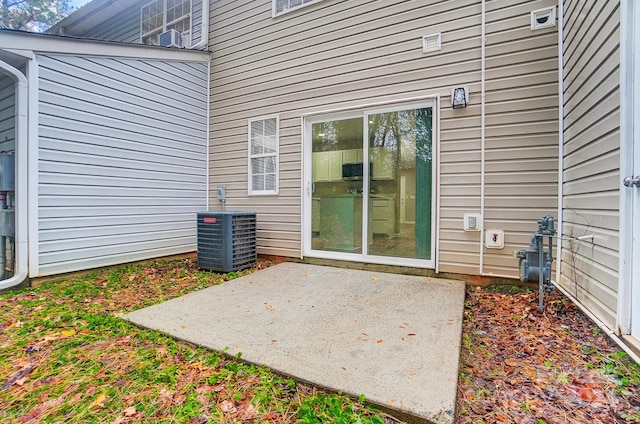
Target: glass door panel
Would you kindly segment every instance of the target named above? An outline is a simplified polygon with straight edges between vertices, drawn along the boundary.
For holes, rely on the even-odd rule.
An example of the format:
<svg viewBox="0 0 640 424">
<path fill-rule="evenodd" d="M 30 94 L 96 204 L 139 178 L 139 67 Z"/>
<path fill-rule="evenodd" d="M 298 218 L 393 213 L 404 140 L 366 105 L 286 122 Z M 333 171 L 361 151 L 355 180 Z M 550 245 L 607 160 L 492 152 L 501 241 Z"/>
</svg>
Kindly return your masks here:
<svg viewBox="0 0 640 424">
<path fill-rule="evenodd" d="M 311 212 L 312 218 L 311 233 L 311 249 L 317 250 L 352 253 L 362 253 L 363 206 L 363 118 L 339 119 L 311 123 L 312 158 L 311 165 L 312 181 Z"/>
<path fill-rule="evenodd" d="M 367 114 L 367 126 L 370 170 L 369 175 L 368 226 L 367 243 L 368 255 L 423 259 L 431 259 L 432 233 L 432 107 Z"/>
</svg>

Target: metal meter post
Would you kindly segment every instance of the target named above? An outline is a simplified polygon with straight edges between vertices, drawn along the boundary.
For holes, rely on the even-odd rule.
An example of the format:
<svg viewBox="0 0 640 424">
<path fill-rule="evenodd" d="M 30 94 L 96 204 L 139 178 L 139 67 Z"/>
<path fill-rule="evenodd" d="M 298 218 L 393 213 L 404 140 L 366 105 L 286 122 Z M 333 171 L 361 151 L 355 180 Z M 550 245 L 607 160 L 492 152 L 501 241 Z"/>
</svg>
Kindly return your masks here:
<svg viewBox="0 0 640 424">
<path fill-rule="evenodd" d="M 542 313 L 544 306 L 544 292 L 550 283 L 551 271 L 552 263 L 553 259 L 552 240 L 555 234 L 554 219 L 552 216 L 545 216 L 538 221 L 538 230 L 532 235 L 529 247 L 521 250 L 516 253 L 516 257 L 520 258 L 520 278 L 522 282 L 530 281 L 539 283 L 539 308 Z M 548 248 L 546 251 L 543 244 L 546 237 L 548 240 Z"/>
</svg>

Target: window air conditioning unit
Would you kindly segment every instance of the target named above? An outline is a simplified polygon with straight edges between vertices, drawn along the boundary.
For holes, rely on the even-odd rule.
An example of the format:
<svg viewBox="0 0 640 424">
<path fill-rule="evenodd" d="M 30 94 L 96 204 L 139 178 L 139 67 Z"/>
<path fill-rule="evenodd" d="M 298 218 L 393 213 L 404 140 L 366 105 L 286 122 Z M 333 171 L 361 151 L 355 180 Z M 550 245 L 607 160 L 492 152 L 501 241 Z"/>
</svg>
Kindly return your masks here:
<svg viewBox="0 0 640 424">
<path fill-rule="evenodd" d="M 256 244 L 256 212 L 229 211 L 219 211 L 215 212 L 197 212 L 197 260 L 198 268 L 220 272 L 230 272 L 248 268 L 254 265 L 257 259 Z"/>
<path fill-rule="evenodd" d="M 160 34 L 159 39 L 159 45 L 163 47 L 181 47 L 183 46 L 181 33 L 173 29 L 167 31 Z"/>
</svg>

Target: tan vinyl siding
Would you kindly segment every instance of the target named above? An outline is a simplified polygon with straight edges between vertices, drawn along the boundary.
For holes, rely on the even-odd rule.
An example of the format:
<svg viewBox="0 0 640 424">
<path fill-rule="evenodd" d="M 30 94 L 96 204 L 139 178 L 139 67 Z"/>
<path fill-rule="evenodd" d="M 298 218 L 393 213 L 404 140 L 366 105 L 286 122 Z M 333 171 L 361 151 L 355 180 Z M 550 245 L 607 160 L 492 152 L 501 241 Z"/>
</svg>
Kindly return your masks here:
<svg viewBox="0 0 640 424">
<path fill-rule="evenodd" d="M 602 0 L 587 2 L 573 0 L 565 2 L 565 35 L 563 56 L 564 66 L 564 102 L 563 215 L 565 236 L 595 235 L 593 242 L 587 241 L 564 242 L 561 284 L 608 325 L 613 327 L 616 319 L 619 241 L 619 196 L 620 174 L 619 106 L 620 102 L 619 83 L 619 29 L 620 25 L 619 2 Z"/>
<path fill-rule="evenodd" d="M 438 172 L 440 187 L 437 215 L 440 227 L 439 264 L 442 271 L 478 274 L 480 259 L 480 233 L 463 231 L 463 213 L 481 211 L 481 1 L 473 0 L 409 2 L 405 1 L 325 0 L 272 19 L 270 0 L 246 1 L 212 1 L 210 37 L 211 64 L 210 186 L 226 185 L 229 209 L 249 209 L 258 211 L 259 253 L 301 256 L 301 222 L 302 114 L 424 96 L 441 96 L 437 127 L 440 136 Z M 527 235 L 535 230 L 535 219 L 557 210 L 557 40 L 555 28 L 533 33 L 529 28 L 529 12 L 555 3 L 549 0 L 516 2 L 506 0 L 487 2 L 487 90 L 487 200 L 489 223 L 507 231 L 507 248 L 491 252 L 490 271 L 517 276 L 517 265 L 512 251 L 529 243 Z M 247 196 L 247 119 L 276 114 L 280 116 L 280 196 Z M 470 105 L 465 109 L 450 109 L 450 88 L 465 85 L 471 90 Z M 426 54 L 422 53 L 422 35 L 442 33 L 442 50 Z M 213 209 L 221 207 L 214 194 L 210 199 Z M 534 228 L 522 229 L 523 222 L 533 223 Z M 522 196 L 523 185 L 531 194 Z"/>
<path fill-rule="evenodd" d="M 531 234 L 537 229 L 536 220 L 545 215 L 557 216 L 558 131 L 558 91 L 557 26 L 534 31 L 530 30 L 530 11 L 554 5 L 552 1 L 525 1 L 499 0 L 487 2 L 486 51 L 485 208 L 485 229 L 500 229 L 505 231 L 505 246 L 504 250 L 484 249 L 484 272 L 518 277 L 518 263 L 512 252 L 529 244 Z"/>
</svg>

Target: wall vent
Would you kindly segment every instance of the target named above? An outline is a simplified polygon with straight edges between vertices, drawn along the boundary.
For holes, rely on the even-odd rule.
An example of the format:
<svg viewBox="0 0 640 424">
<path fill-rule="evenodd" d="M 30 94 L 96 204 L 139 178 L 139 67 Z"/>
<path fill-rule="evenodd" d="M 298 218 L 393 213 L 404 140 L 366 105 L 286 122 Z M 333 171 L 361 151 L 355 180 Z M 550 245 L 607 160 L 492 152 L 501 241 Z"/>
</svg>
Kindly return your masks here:
<svg viewBox="0 0 640 424">
<path fill-rule="evenodd" d="M 163 47 L 183 47 L 182 38 L 182 34 L 174 29 L 171 29 L 167 31 L 160 34 L 159 39 L 159 45 Z"/>
<path fill-rule="evenodd" d="M 436 33 L 428 35 L 422 37 L 423 43 L 423 53 L 426 53 L 441 50 L 441 33 Z"/>
<path fill-rule="evenodd" d="M 553 27 L 555 26 L 556 22 L 555 6 L 549 7 L 537 10 L 531 12 L 531 30 L 535 30 L 544 28 Z"/>
<path fill-rule="evenodd" d="M 256 242 L 256 212 L 227 211 L 203 212 L 197 213 L 197 259 L 199 268 L 220 272 L 228 272 L 240 270 L 253 266 L 257 261 Z"/>
</svg>

